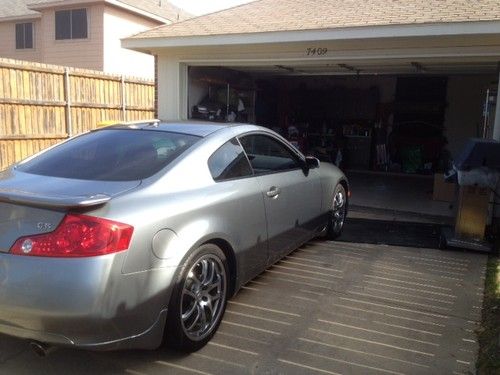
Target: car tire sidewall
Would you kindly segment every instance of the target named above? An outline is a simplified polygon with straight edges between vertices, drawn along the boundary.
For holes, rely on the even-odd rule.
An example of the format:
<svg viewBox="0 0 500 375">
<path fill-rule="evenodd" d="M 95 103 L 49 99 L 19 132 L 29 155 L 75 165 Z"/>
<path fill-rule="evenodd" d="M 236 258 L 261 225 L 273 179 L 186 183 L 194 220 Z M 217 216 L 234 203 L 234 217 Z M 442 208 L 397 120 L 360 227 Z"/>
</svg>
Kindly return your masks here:
<svg viewBox="0 0 500 375">
<path fill-rule="evenodd" d="M 223 317 L 227 303 L 230 276 L 226 257 L 224 253 L 220 248 L 213 244 L 204 244 L 192 252 L 183 263 L 175 281 L 173 294 L 170 300 L 168 311 L 166 328 L 164 334 L 167 346 L 174 349 L 186 352 L 192 352 L 200 349 L 208 343 L 217 330 Z M 225 297 L 222 302 L 221 312 L 208 335 L 201 340 L 196 341 L 192 340 L 185 334 L 180 317 L 181 313 L 181 297 L 187 274 L 193 265 L 202 257 L 209 254 L 217 256 L 220 260 L 225 270 L 226 276 L 226 282 L 225 286 L 226 290 Z"/>
</svg>

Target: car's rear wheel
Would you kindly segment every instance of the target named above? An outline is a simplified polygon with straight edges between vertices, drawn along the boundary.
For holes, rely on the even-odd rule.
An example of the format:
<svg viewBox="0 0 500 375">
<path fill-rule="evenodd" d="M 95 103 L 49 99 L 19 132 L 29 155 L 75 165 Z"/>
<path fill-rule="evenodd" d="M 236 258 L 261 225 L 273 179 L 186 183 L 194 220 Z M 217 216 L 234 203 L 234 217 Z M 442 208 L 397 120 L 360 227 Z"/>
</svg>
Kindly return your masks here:
<svg viewBox="0 0 500 375">
<path fill-rule="evenodd" d="M 212 244 L 204 244 L 191 254 L 184 263 L 180 274 L 177 280 L 175 289 L 169 307 L 166 335 L 167 345 L 183 351 L 196 351 L 205 345 L 212 337 L 216 331 L 222 319 L 226 306 L 229 275 L 226 258 L 221 249 Z"/>
<path fill-rule="evenodd" d="M 327 230 L 327 239 L 334 239 L 340 236 L 343 228 L 347 212 L 347 196 L 345 188 L 342 184 L 338 184 L 335 188 L 331 205 L 331 209 L 329 215 L 329 220 Z"/>
</svg>

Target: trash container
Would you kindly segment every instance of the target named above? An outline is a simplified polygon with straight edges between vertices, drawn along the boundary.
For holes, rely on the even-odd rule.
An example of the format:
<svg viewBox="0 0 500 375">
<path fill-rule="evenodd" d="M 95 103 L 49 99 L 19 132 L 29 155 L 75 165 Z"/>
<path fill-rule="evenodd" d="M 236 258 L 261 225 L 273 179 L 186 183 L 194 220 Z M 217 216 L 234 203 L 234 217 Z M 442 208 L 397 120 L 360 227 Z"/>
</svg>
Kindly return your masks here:
<svg viewBox="0 0 500 375">
<path fill-rule="evenodd" d="M 469 140 L 464 148 L 454 163 L 454 169 L 459 187 L 457 210 L 454 233 L 444 230 L 442 238 L 442 245 L 447 245 L 471 249 L 486 250 L 491 246 L 484 247 L 485 231 L 488 221 L 489 208 L 492 190 L 496 188 L 500 174 L 500 142 L 494 140 L 478 139 L 473 138 Z"/>
</svg>

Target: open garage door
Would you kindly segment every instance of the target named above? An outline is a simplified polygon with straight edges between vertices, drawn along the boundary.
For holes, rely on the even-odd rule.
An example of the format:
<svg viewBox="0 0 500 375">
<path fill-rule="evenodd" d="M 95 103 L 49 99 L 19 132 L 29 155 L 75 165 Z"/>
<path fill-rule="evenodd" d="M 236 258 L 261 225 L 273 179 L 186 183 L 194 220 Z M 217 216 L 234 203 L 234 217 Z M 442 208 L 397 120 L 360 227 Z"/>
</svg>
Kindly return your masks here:
<svg viewBox="0 0 500 375">
<path fill-rule="evenodd" d="M 348 173 L 353 185 L 353 206 L 404 213 L 411 221 L 413 214 L 423 214 L 435 221 L 448 222 L 453 215 L 454 188 L 442 182 L 442 175 L 468 138 L 481 136 L 485 130 L 485 111 L 486 95 L 497 87 L 496 64 L 487 62 L 452 62 L 438 61 L 393 63 L 385 61 L 368 64 L 340 63 L 306 65 L 305 63 L 265 65 L 190 66 L 189 71 L 188 107 L 190 117 L 213 121 L 248 122 L 272 128 L 287 138 L 304 153 L 316 156 L 322 161 L 336 164 Z"/>
</svg>

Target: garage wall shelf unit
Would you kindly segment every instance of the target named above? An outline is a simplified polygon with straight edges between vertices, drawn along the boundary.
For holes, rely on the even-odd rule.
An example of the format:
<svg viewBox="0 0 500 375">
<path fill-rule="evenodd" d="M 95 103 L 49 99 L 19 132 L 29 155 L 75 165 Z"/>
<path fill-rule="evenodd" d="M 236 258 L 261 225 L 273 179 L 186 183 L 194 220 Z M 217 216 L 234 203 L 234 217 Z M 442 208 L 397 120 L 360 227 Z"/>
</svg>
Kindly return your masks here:
<svg viewBox="0 0 500 375">
<path fill-rule="evenodd" d="M 389 144 L 389 152 L 394 162 L 392 167 L 406 173 L 420 173 L 429 174 L 437 170 L 447 142 L 443 132 L 444 128 L 445 112 L 447 105 L 446 99 L 447 93 L 447 78 L 440 76 L 412 76 L 408 77 L 398 77 L 396 88 L 394 110 L 394 125 Z"/>
<path fill-rule="evenodd" d="M 442 127 L 444 121 L 445 109 L 447 105 L 446 101 L 447 89 L 447 77 L 426 77 L 418 76 L 416 77 L 398 77 L 396 86 L 394 120 L 395 123 L 411 121 L 420 121 L 431 124 L 437 127 Z"/>
</svg>

